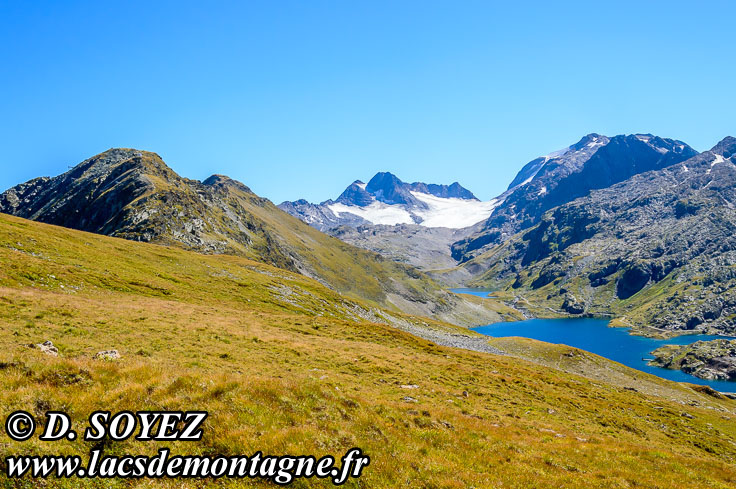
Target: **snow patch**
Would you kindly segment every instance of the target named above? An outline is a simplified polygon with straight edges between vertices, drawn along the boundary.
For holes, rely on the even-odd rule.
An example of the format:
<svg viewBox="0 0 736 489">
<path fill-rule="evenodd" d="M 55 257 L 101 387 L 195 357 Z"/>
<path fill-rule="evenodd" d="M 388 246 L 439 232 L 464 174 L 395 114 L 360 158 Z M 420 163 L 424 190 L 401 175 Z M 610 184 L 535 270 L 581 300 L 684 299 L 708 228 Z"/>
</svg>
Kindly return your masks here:
<svg viewBox="0 0 736 489">
<path fill-rule="evenodd" d="M 543 165 L 543 163 L 530 177 L 525 180 L 520 184 L 516 187 L 520 187 L 525 185 L 531 182 L 537 174 Z"/>
<path fill-rule="evenodd" d="M 340 203 L 334 203 L 327 206 L 338 218 L 343 213 L 347 213 L 355 215 L 377 225 L 381 224 L 385 225 L 408 224 L 414 223 L 409 212 L 400 206 L 387 204 L 378 201 L 374 201 L 369 205 L 364 207 L 360 207 L 352 205 L 347 205 Z"/>
<path fill-rule="evenodd" d="M 710 174 L 714 166 L 720 163 L 724 163 L 725 161 L 724 157 L 723 156 L 719 154 L 715 154 L 715 158 L 711 163 L 710 168 L 707 170 L 706 174 Z"/>
<path fill-rule="evenodd" d="M 606 140 L 602 138 L 596 137 L 594 137 L 590 142 L 585 145 L 586 148 L 591 149 L 595 149 L 599 147 L 607 145 L 606 144 Z"/>
<path fill-rule="evenodd" d="M 557 158 L 562 156 L 569 152 L 571 149 L 571 147 L 567 147 L 560 150 L 550 153 L 543 158 L 545 158 L 545 162 L 551 159 Z"/>
<path fill-rule="evenodd" d="M 668 148 L 651 144 L 650 143 L 652 137 L 647 135 L 639 135 L 634 135 L 637 139 L 648 144 L 651 148 L 660 153 L 665 154 L 669 152 Z M 684 145 L 679 146 L 681 152 L 684 148 Z"/>
<path fill-rule="evenodd" d="M 344 213 L 355 215 L 376 225 L 414 224 L 413 215 L 421 219 L 420 225 L 427 227 L 443 227 L 455 229 L 467 227 L 487 219 L 491 214 L 504 200 L 498 198 L 488 201 L 482 201 L 454 198 L 442 198 L 419 192 L 410 192 L 414 197 L 426 205 L 426 209 L 408 209 L 405 205 L 389 204 L 374 200 L 370 205 L 363 207 L 338 203 L 333 203 L 326 207 L 338 217 Z"/>
<path fill-rule="evenodd" d="M 497 198 L 489 201 L 482 201 L 453 198 L 440 198 L 432 195 L 419 192 L 410 192 L 413 196 L 427 205 L 429 209 L 417 209 L 413 212 L 422 218 L 421 226 L 432 227 L 463 228 L 475 224 L 488 218 L 492 212 L 501 203 Z"/>
</svg>

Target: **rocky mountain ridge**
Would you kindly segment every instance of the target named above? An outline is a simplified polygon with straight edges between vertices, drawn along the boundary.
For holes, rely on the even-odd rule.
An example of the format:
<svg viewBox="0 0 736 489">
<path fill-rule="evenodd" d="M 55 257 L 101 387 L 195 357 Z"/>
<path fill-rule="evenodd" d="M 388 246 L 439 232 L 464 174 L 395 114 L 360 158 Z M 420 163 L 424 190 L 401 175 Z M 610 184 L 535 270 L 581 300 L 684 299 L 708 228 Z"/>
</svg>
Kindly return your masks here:
<svg viewBox="0 0 736 489">
<path fill-rule="evenodd" d="M 389 204 L 400 204 L 420 207 L 426 207 L 426 203 L 413 197 L 412 192 L 417 192 L 441 198 L 455 198 L 469 200 L 478 200 L 471 192 L 455 182 L 450 185 L 426 184 L 421 182 L 405 183 L 396 176 L 389 172 L 379 172 L 366 184 L 358 180 L 352 183 L 335 201 L 346 205 L 363 206 L 369 205 L 373 200 Z"/>
<path fill-rule="evenodd" d="M 341 226 L 402 225 L 418 225 L 430 228 L 443 227 L 457 229 L 468 227 L 487 218 L 497 201 L 481 202 L 469 191 L 456 182 L 449 185 L 428 184 L 420 182 L 406 183 L 390 172 L 378 172 L 367 184 L 357 180 L 348 186 L 336 200 L 328 200 L 318 204 L 313 204 L 303 200 L 279 203 L 280 208 L 316 228 L 326 232 Z"/>
<path fill-rule="evenodd" d="M 590 191 L 608 187 L 638 174 L 670 166 L 695 156 L 697 152 L 681 141 L 657 137 L 650 134 L 620 135 L 611 138 L 594 133 L 586 136 L 577 143 L 565 149 L 534 160 L 524 166 L 512 183 L 507 192 L 498 198 L 500 202 L 479 232 L 452 245 L 452 257 L 461 262 L 467 261 L 496 245 L 518 232 L 536 224 L 544 213 L 551 209 L 587 195 Z"/>
<path fill-rule="evenodd" d="M 732 334 L 736 331 L 736 152 L 736 139 L 728 137 L 710 150 L 679 163 L 633 176 L 627 180 L 547 211 L 537 224 L 465 264 L 464 270 L 476 277 L 475 283 L 501 287 L 538 305 L 541 310 L 555 310 L 565 314 L 615 314 L 621 326 L 634 326 L 639 332 L 657 334 L 691 331 Z"/>
<path fill-rule="evenodd" d="M 315 204 L 302 200 L 279 204 L 282 209 L 316 228 L 354 245 L 427 270 L 444 269 L 469 260 L 538 222 L 546 211 L 585 195 L 595 189 L 608 187 L 633 175 L 669 166 L 698 153 L 681 141 L 657 137 L 650 134 L 623 135 L 612 137 L 591 133 L 569 147 L 532 160 L 522 168 L 504 193 L 482 206 L 471 193 L 457 184 L 446 186 L 404 183 L 394 175 L 386 172 L 379 173 L 366 184 L 357 179 L 336 200 Z M 438 213 L 449 210 L 441 220 L 433 216 L 443 204 L 441 198 L 471 203 L 467 208 L 447 206 Z M 469 277 L 459 272 L 451 283 L 460 283 Z M 451 232 L 441 230 L 436 224 L 451 228 Z"/>
<path fill-rule="evenodd" d="M 379 255 L 359 249 L 325 235 L 280 210 L 268 200 L 258 196 L 243 184 L 224 176 L 214 175 L 202 182 L 179 177 L 157 154 L 133 149 L 112 149 L 84 161 L 65 173 L 54 178 L 38 178 L 12 188 L 0 195 L 0 212 L 65 227 L 133 240 L 183 247 L 203 253 L 231 254 L 244 256 L 311 277 L 336 290 L 381 305 L 419 314 L 445 318 L 459 323 L 472 322 L 470 310 L 477 312 L 478 321 L 493 320 L 494 312 L 481 310 L 446 292 L 431 279 L 414 268 L 385 259 Z"/>
</svg>

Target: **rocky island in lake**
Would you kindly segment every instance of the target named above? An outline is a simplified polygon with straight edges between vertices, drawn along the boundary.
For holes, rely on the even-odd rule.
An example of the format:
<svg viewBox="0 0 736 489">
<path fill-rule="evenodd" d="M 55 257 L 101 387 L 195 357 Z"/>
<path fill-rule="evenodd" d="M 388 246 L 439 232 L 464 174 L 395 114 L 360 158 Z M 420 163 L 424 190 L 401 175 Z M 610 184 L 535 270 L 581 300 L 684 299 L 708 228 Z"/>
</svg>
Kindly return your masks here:
<svg viewBox="0 0 736 489">
<path fill-rule="evenodd" d="M 705 379 L 714 380 L 736 380 L 736 340 L 719 339 L 708 341 L 700 341 L 687 345 L 665 345 L 652 352 L 654 359 L 649 364 L 672 369 L 679 369 L 686 373 Z"/>
</svg>

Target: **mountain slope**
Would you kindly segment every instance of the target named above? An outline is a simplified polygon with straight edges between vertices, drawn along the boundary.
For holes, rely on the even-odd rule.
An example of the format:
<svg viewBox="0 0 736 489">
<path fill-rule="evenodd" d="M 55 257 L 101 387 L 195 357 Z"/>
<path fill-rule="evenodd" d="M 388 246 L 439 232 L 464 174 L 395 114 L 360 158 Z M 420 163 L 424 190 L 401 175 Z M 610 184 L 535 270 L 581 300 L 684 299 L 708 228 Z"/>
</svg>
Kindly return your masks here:
<svg viewBox="0 0 736 489">
<path fill-rule="evenodd" d="M 363 225 L 356 227 L 344 225 L 325 232 L 352 245 L 378 253 L 385 258 L 410 265 L 429 272 L 435 270 L 455 267 L 458 263 L 450 256 L 450 248 L 451 244 L 467 236 L 475 230 L 477 226 L 461 229 L 439 228 L 430 228 L 423 226 L 407 224 L 398 225 Z"/>
<path fill-rule="evenodd" d="M 680 141 L 661 138 L 647 134 L 623 135 L 610 138 L 596 134 L 590 134 L 566 149 L 532 161 L 522 169 L 512 183 L 507 192 L 497 199 L 502 202 L 495 209 L 480 232 L 452 245 L 452 256 L 459 261 L 466 261 L 479 254 L 489 247 L 499 243 L 517 232 L 535 225 L 546 211 L 586 195 L 592 190 L 605 188 L 637 174 L 670 166 L 696 155 L 696 151 Z"/>
<path fill-rule="evenodd" d="M 429 228 L 442 227 L 456 229 L 465 228 L 484 220 L 489 216 L 497 201 L 481 202 L 469 191 L 456 182 L 450 185 L 427 184 L 418 182 L 408 184 L 389 172 L 378 172 L 367 184 L 356 180 L 334 201 L 330 200 L 315 205 L 303 200 L 279 204 L 281 209 L 322 231 L 328 231 L 340 226 L 401 225 L 418 225 Z"/>
<path fill-rule="evenodd" d="M 245 185 L 223 176 L 215 175 L 202 182 L 182 178 L 167 166 L 157 154 L 133 149 L 111 149 L 82 163 L 65 173 L 53 178 L 39 178 L 13 188 L 0 195 L 0 212 L 58 225 L 132 240 L 179 246 L 205 253 L 221 253 L 241 255 L 309 276 L 343 293 L 409 312 L 466 322 L 470 317 L 466 301 L 446 293 L 429 278 L 411 267 L 395 263 L 327 236 L 280 210 L 269 201 L 254 194 Z M 477 321 L 493 320 L 493 314 L 487 315 L 480 311 Z"/>
<path fill-rule="evenodd" d="M 736 334 L 736 138 L 726 138 L 712 149 L 681 163 L 638 175 L 547 212 L 537 225 L 465 264 L 463 268 L 478 277 L 476 283 L 494 284 L 524 297 L 543 315 L 549 308 L 565 313 L 617 314 L 620 325 L 631 325 L 641 332 L 664 334 L 695 331 Z"/>
<path fill-rule="evenodd" d="M 389 327 L 372 314 L 389 314 L 426 330 L 436 330 L 466 337 L 473 333 L 425 319 L 379 311 L 359 301 L 351 301 L 303 276 L 237 256 L 199 254 L 177 248 L 127 241 L 0 215 L 0 417 L 22 408 L 40 419 L 51 409 L 69 412 L 75 427 L 84 426 L 92 411 L 203 410 L 209 412 L 200 442 L 171 443 L 131 440 L 103 444 L 104 455 L 154 455 L 165 446 L 175 454 L 249 456 L 260 450 L 265 455 L 302 454 L 342 456 L 350 448 L 359 447 L 372 458 L 360 481 L 350 480 L 345 487 L 383 488 L 388 487 L 730 487 L 736 479 L 736 431 L 734 402 L 635 371 L 593 355 L 558 345 L 505 340 L 502 346 L 545 355 L 543 361 L 558 368 L 509 357 L 442 347 Z M 90 445 L 80 440 L 49 443 L 34 438 L 25 442 L 6 440 L 0 446 L 0 458 L 21 453 L 89 455 Z M 178 487 L 274 487 L 264 480 L 182 480 L 170 481 Z M 594 380 L 560 371 L 560 367 L 613 373 L 619 381 Z M 61 354 L 55 359 L 25 345 L 51 339 Z M 45 478 L 45 487 L 79 487 L 80 479 Z M 95 351 L 117 348 L 123 357 L 116 361 L 93 360 Z M 131 480 L 110 479 L 89 485 L 115 489 L 131 487 Z M 3 481 L 5 487 L 36 487 L 34 480 Z M 300 487 L 323 487 L 329 482 L 312 479 L 294 483 Z"/>
</svg>

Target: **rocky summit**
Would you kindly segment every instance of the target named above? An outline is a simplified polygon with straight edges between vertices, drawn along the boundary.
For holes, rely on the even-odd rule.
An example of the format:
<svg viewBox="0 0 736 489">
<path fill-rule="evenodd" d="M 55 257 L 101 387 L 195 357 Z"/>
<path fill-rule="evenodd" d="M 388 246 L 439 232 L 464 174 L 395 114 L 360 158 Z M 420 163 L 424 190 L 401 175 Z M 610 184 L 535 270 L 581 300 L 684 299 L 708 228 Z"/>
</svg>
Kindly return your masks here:
<svg viewBox="0 0 736 489">
<path fill-rule="evenodd" d="M 85 231 L 120 237 L 133 240 L 168 244 L 179 243 L 197 251 L 212 253 L 239 252 L 285 268 L 295 268 L 294 259 L 277 246 L 264 246 L 276 238 L 250 213 L 233 213 L 226 202 L 231 192 L 246 198 L 256 205 L 266 205 L 266 199 L 259 199 L 246 186 L 222 176 L 215 175 L 202 182 L 182 178 L 169 168 L 157 154 L 133 149 L 112 149 L 84 161 L 64 174 L 51 178 L 38 178 L 12 188 L 0 195 L 0 211 L 25 218 Z M 221 226 L 223 216 L 234 221 L 228 226 Z"/>
<path fill-rule="evenodd" d="M 640 173 L 665 168 L 695 156 L 697 152 L 682 141 L 662 138 L 648 134 L 622 135 L 609 138 L 598 134 L 589 134 L 570 147 L 536 159 L 525 165 L 511 184 L 507 192 L 498 197 L 499 204 L 485 223 L 481 231 L 453 244 L 451 256 L 462 262 L 467 261 L 493 246 L 502 242 L 517 232 L 534 226 L 548 210 L 587 195 L 593 190 L 609 187 Z"/>
</svg>

